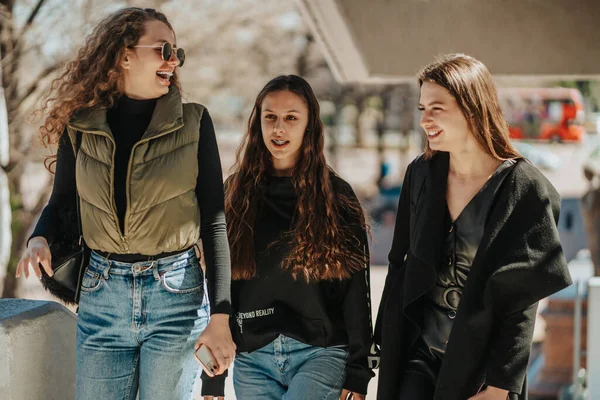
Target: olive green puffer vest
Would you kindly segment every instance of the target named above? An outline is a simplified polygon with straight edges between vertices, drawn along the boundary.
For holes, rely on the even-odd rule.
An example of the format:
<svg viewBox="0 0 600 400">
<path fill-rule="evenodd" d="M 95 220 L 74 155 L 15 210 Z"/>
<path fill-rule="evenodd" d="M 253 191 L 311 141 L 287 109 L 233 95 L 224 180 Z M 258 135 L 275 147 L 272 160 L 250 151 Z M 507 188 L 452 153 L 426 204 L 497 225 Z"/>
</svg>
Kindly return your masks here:
<svg viewBox="0 0 600 400">
<path fill-rule="evenodd" d="M 158 99 L 149 125 L 142 137 L 133 147 L 129 162 L 126 180 L 127 205 L 123 232 L 119 226 L 114 197 L 114 165 L 115 143 L 106 118 L 106 109 L 88 109 L 78 113 L 71 119 L 67 129 L 72 144 L 76 143 L 77 131 L 82 133 L 80 149 L 76 159 L 76 184 L 80 197 L 80 205 L 83 234 L 86 243 L 90 248 L 116 254 L 126 253 L 152 255 L 186 249 L 194 245 L 199 238 L 200 214 L 195 191 L 198 169 L 197 155 L 200 130 L 200 122 L 204 107 L 193 103 L 183 104 L 178 88 L 172 87 L 168 94 Z"/>
</svg>

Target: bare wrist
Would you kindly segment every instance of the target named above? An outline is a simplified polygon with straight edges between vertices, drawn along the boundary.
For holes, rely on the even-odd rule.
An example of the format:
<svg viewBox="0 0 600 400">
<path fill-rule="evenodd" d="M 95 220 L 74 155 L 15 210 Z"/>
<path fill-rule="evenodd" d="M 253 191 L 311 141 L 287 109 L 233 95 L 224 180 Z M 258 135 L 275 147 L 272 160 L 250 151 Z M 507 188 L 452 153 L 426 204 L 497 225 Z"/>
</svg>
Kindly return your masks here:
<svg viewBox="0 0 600 400">
<path fill-rule="evenodd" d="M 40 243 L 48 245 L 47 239 L 45 237 L 41 236 L 37 236 L 35 237 L 31 237 L 33 238 L 29 239 L 28 244 L 34 242 L 40 242 Z"/>
<path fill-rule="evenodd" d="M 211 315 L 210 319 L 211 323 L 213 321 L 221 323 L 228 323 L 229 321 L 229 316 L 228 314 L 220 313 L 216 313 Z"/>
</svg>

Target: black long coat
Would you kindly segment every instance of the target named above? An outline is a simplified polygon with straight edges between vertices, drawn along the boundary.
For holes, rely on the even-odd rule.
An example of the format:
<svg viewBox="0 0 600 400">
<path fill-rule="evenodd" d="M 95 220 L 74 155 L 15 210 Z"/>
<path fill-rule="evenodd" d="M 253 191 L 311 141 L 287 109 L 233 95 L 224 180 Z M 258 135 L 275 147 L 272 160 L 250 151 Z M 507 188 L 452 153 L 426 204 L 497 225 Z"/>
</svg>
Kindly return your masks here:
<svg viewBox="0 0 600 400">
<path fill-rule="evenodd" d="M 533 332 L 537 301 L 572 284 L 560 243 L 557 227 L 560 205 L 559 195 L 546 178 L 526 160 L 519 160 L 504 180 L 491 207 L 485 230 L 466 282 L 438 378 L 434 399 L 439 400 L 464 400 L 475 394 L 484 383 L 509 390 L 511 400 L 527 398 L 526 373 Z M 390 264 L 376 325 L 376 338 L 381 348 L 378 394 L 378 400 L 398 400 L 399 387 L 410 349 L 419 337 L 423 311 L 423 296 L 435 285 L 437 268 L 443 254 L 445 199 L 449 161 L 449 154 L 440 152 L 429 160 L 419 156 L 408 168 L 400 198 L 392 247 L 389 257 Z"/>
</svg>

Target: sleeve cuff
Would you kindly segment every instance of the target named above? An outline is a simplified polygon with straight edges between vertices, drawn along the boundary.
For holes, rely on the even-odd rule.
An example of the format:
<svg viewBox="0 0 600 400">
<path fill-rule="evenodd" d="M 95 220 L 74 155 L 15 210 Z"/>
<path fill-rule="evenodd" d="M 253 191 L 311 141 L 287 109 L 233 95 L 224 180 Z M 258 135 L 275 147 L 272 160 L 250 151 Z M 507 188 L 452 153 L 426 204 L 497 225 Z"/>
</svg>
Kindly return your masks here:
<svg viewBox="0 0 600 400">
<path fill-rule="evenodd" d="M 210 310 L 210 314 L 211 316 L 215 314 L 224 314 L 231 315 L 231 304 L 228 302 L 223 302 L 214 306 L 211 304 Z"/>
<path fill-rule="evenodd" d="M 343 388 L 352 392 L 359 394 L 366 395 L 369 382 L 370 378 L 366 379 L 363 377 L 355 376 L 347 371 L 347 375 Z"/>
<path fill-rule="evenodd" d="M 486 385 L 495 387 L 501 389 L 506 390 L 510 393 L 514 393 L 520 395 L 522 391 L 523 387 L 523 383 L 512 381 L 500 379 L 487 376 L 485 383 Z"/>
<path fill-rule="evenodd" d="M 201 377 L 202 383 L 201 392 L 201 396 L 212 396 L 216 397 L 218 396 L 225 397 L 225 381 L 228 374 L 228 371 L 221 375 L 216 376 L 212 378 L 207 375 L 203 370 Z"/>
</svg>

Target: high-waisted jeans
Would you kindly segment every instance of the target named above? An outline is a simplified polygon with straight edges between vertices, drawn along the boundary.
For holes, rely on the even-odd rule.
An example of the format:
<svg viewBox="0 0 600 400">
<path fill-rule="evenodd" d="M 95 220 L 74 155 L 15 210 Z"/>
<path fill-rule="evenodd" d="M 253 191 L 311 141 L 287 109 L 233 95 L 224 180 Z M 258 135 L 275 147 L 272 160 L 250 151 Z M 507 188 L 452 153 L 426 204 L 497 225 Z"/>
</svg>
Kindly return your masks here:
<svg viewBox="0 0 600 400">
<path fill-rule="evenodd" d="M 77 326 L 76 371 L 76 392 L 78 400 L 107 399 L 135 399 L 138 391 L 140 400 L 176 400 L 191 399 L 194 385 L 200 368 L 194 357 L 194 343 L 208 323 L 210 313 L 205 288 L 204 277 L 194 249 L 153 261 L 130 263 L 109 260 L 93 252 L 83 278 Z"/>
<path fill-rule="evenodd" d="M 279 335 L 274 341 L 260 349 L 254 351 L 250 353 L 244 352 L 237 355 L 234 362 L 233 380 L 237 400 L 339 400 L 345 378 L 346 361 L 348 356 L 347 346 L 337 346 L 325 348 L 308 345 L 286 336 Z"/>
</svg>

